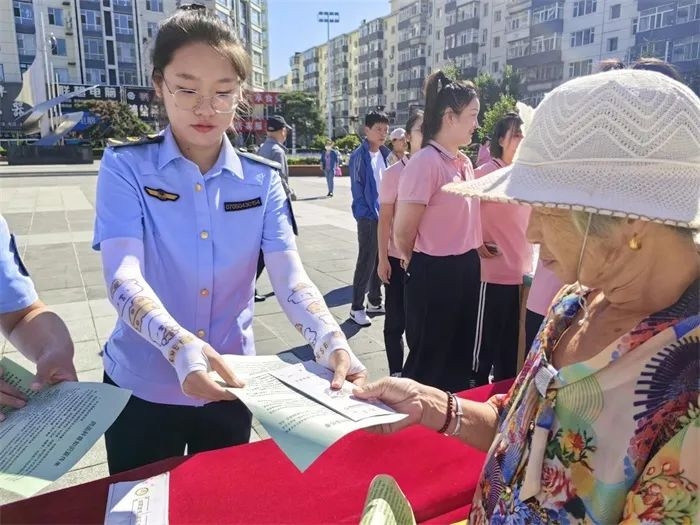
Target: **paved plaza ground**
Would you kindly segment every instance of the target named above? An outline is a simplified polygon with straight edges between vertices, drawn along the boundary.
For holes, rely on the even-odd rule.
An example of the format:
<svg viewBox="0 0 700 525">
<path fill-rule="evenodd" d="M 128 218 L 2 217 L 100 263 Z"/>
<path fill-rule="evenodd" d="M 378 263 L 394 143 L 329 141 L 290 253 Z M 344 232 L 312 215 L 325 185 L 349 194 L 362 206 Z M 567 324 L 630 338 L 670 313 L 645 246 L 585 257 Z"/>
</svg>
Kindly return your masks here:
<svg viewBox="0 0 700 525">
<path fill-rule="evenodd" d="M 81 381 L 102 381 L 102 369 L 100 351 L 115 324 L 116 314 L 106 298 L 99 255 L 91 249 L 93 227 L 96 179 L 93 167 L 57 167 L 11 168 L 0 165 L 0 210 L 17 236 L 21 252 L 41 298 L 65 319 L 75 343 L 75 363 Z M 327 184 L 321 177 L 292 178 L 292 184 L 299 198 L 295 205 L 296 218 L 300 228 L 299 250 L 308 273 L 324 295 L 328 305 L 348 337 L 352 347 L 369 369 L 371 379 L 380 377 L 388 373 L 382 334 L 383 316 L 375 317 L 373 326 L 361 329 L 347 320 L 351 298 L 351 286 L 357 248 L 355 222 L 350 211 L 349 178 L 336 178 L 335 198 L 325 198 Z M 264 302 L 256 305 L 254 325 L 257 352 L 263 356 L 292 350 L 300 354 L 308 349 L 303 339 L 288 321 L 274 297 L 270 297 Z M 50 491 L 106 476 L 108 471 L 102 438 L 71 471 L 45 491 Z M 0 336 L 0 352 L 34 371 L 33 366 Z M 259 292 L 270 295 L 271 288 L 265 272 L 260 281 Z M 0 504 L 16 500 L 17 496 L 0 491 Z M 266 438 L 264 431 L 255 424 L 255 439 Z"/>
</svg>

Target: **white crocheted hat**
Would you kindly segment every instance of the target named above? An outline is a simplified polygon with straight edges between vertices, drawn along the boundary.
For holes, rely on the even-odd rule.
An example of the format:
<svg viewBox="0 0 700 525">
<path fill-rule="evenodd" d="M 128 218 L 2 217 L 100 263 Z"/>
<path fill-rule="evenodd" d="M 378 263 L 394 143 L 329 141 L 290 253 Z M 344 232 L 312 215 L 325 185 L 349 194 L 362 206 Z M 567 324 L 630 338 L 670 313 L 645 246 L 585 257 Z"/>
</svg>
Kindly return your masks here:
<svg viewBox="0 0 700 525">
<path fill-rule="evenodd" d="M 700 229 L 700 99 L 686 86 L 659 73 L 635 70 L 616 70 L 583 77 L 566 82 L 548 94 L 535 111 L 527 134 L 520 145 L 513 164 L 476 180 L 450 184 L 442 188 L 450 192 L 482 199 L 587 211 L 600 214 L 641 219 L 695 229 Z"/>
</svg>

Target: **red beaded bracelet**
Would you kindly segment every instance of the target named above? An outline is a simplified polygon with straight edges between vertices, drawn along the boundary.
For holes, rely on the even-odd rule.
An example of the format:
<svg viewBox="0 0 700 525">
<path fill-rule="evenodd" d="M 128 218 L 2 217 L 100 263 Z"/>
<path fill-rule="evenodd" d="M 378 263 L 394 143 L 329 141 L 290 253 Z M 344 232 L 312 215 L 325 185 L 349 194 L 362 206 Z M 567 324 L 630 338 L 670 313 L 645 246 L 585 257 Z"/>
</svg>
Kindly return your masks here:
<svg viewBox="0 0 700 525">
<path fill-rule="evenodd" d="M 442 434 L 446 433 L 451 423 L 453 417 L 454 399 L 450 391 L 446 392 L 448 401 L 446 419 L 443 427 L 438 430 L 438 433 Z"/>
</svg>

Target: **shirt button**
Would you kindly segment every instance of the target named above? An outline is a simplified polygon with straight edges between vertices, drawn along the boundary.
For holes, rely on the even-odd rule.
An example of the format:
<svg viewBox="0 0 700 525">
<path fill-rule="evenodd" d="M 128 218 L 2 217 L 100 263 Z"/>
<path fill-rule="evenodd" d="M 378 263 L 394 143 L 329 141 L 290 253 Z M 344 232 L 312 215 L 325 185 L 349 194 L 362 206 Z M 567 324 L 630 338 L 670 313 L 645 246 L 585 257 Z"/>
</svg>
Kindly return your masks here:
<svg viewBox="0 0 700 525">
<path fill-rule="evenodd" d="M 200 295 L 205 297 L 209 295 L 209 290 L 207 289 L 203 289 L 200 291 Z"/>
<path fill-rule="evenodd" d="M 198 193 L 199 192 L 202 190 L 202 185 L 200 183 L 196 183 L 195 185 L 195 189 Z"/>
<path fill-rule="evenodd" d="M 202 231 L 200 234 L 200 238 L 204 240 L 208 239 L 209 235 L 210 234 L 206 231 Z"/>
<path fill-rule="evenodd" d="M 206 335 L 205 331 L 201 329 L 196 332 L 197 337 L 202 338 Z"/>
</svg>

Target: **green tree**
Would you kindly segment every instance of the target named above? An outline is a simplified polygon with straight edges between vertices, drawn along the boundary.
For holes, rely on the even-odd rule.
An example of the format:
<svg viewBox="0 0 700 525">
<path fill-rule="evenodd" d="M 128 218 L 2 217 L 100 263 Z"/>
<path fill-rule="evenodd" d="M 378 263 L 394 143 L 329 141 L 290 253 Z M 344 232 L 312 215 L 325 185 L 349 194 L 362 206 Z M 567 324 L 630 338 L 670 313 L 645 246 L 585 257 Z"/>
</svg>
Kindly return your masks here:
<svg viewBox="0 0 700 525">
<path fill-rule="evenodd" d="M 512 96 L 516 101 L 520 99 L 522 86 L 522 78 L 519 72 L 510 65 L 506 65 L 501 79 L 499 83 L 500 87 L 501 93 Z"/>
<path fill-rule="evenodd" d="M 323 135 L 318 135 L 313 138 L 313 139 L 309 147 L 312 149 L 323 150 L 325 147 L 326 142 L 330 139 L 329 138 Z"/>
<path fill-rule="evenodd" d="M 490 136 L 496 123 L 507 113 L 516 111 L 516 99 L 509 95 L 501 95 L 498 101 L 489 108 L 486 112 L 478 132 L 480 141 L 486 136 Z"/>
<path fill-rule="evenodd" d="M 335 141 L 336 148 L 343 152 L 349 152 L 355 149 L 360 145 L 361 141 L 360 137 L 356 134 L 349 134 Z"/>
<path fill-rule="evenodd" d="M 93 146 L 103 145 L 104 141 L 109 138 L 114 138 L 139 137 L 153 132 L 153 128 L 144 122 L 125 104 L 113 101 L 86 101 L 81 105 L 81 109 L 87 110 L 100 117 L 100 122 L 88 130 L 84 133 L 85 137 L 92 142 Z"/>
<path fill-rule="evenodd" d="M 441 68 L 442 72 L 450 79 L 455 81 L 462 80 L 461 69 L 457 65 L 455 60 L 452 60 Z"/>
<path fill-rule="evenodd" d="M 521 97 L 522 79 L 519 73 L 512 66 L 508 65 L 505 68 L 501 79 L 497 80 L 487 73 L 482 73 L 475 78 L 475 84 L 478 90 L 481 106 L 479 117 L 479 121 L 484 125 L 485 115 L 493 106 L 499 102 L 504 95 L 508 95 L 517 101 Z"/>
<path fill-rule="evenodd" d="M 310 144 L 315 136 L 326 134 L 325 126 L 321 116 L 317 97 L 308 93 L 300 92 L 289 92 L 280 94 L 281 109 L 281 113 L 289 123 L 294 125 L 296 130 L 296 139 L 297 143 L 305 146 Z"/>
</svg>

